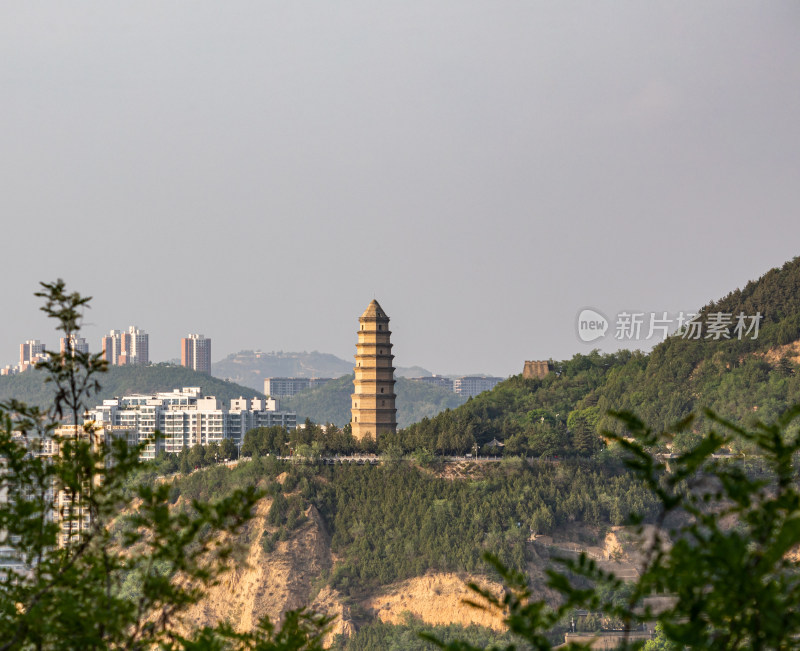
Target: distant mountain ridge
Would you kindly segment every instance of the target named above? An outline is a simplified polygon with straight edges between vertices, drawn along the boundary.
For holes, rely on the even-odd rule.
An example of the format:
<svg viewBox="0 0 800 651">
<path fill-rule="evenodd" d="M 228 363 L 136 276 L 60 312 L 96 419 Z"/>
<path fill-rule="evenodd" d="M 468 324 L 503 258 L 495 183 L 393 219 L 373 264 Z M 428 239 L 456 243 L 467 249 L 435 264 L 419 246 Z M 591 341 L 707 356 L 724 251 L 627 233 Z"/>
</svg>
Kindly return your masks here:
<svg viewBox="0 0 800 651">
<path fill-rule="evenodd" d="M 332 354 L 317 351 L 307 352 L 293 352 L 275 351 L 269 352 L 245 350 L 232 354 L 212 365 L 212 375 L 218 378 L 222 378 L 262 391 L 264 378 L 269 377 L 325 377 L 336 378 L 352 373 L 354 363 L 340 358 Z M 397 377 L 411 377 L 430 376 L 430 372 L 419 366 L 407 367 L 398 367 L 396 371 Z"/>
</svg>

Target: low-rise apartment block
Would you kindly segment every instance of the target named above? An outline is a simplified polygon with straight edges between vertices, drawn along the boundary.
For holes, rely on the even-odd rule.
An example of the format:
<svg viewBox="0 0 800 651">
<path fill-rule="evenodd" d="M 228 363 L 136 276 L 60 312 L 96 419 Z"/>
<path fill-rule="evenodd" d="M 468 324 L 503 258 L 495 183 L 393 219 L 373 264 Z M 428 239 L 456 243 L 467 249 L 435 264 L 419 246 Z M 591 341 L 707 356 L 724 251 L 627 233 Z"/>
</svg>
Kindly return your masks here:
<svg viewBox="0 0 800 651">
<path fill-rule="evenodd" d="M 288 377 L 272 377 L 264 379 L 264 394 L 275 398 L 290 397 L 303 390 L 321 386 L 332 380 L 332 378 L 310 378 Z"/>
<path fill-rule="evenodd" d="M 458 394 L 465 397 L 473 397 L 485 391 L 492 389 L 505 378 L 497 377 L 465 376 L 453 380 L 453 391 Z"/>
<path fill-rule="evenodd" d="M 296 412 L 279 411 L 279 404 L 276 400 L 239 398 L 231 401 L 230 407 L 223 406 L 222 401 L 213 396 L 202 396 L 200 388 L 193 387 L 149 395 L 132 395 L 105 400 L 98 406 L 88 412 L 86 417 L 102 427 L 112 426 L 127 431 L 129 443 L 140 443 L 153 438 L 157 429 L 164 437 L 157 442 L 148 444 L 141 457 L 152 460 L 161 450 L 176 454 L 185 448 L 199 444 L 204 445 L 229 439 L 238 445 L 242 442 L 247 431 L 257 427 L 281 426 L 290 429 L 296 428 Z"/>
</svg>

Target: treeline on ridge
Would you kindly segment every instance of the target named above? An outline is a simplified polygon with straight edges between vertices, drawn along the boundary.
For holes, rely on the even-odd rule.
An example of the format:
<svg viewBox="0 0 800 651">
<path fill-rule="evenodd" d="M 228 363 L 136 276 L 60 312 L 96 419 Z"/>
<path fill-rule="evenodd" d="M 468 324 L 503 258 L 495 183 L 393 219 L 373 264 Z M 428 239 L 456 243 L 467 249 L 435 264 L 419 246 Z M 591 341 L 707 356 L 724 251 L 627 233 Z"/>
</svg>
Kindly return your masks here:
<svg viewBox="0 0 800 651">
<path fill-rule="evenodd" d="M 505 454 L 557 455 L 590 455 L 602 448 L 602 432 L 622 433 L 623 427 L 610 411 L 627 411 L 635 413 L 656 430 L 669 431 L 672 425 L 693 413 L 701 413 L 691 429 L 676 436 L 672 443 L 674 451 L 686 450 L 711 426 L 700 411 L 705 407 L 747 427 L 757 420 L 772 421 L 792 405 L 800 403 L 800 374 L 798 370 L 800 330 L 800 258 L 796 258 L 716 302 L 709 303 L 699 311 L 702 319 L 717 311 L 730 315 L 734 324 L 740 312 L 748 316 L 762 315 L 758 337 L 689 339 L 673 334 L 647 354 L 625 350 L 607 355 L 595 350 L 563 362 L 551 361 L 552 370 L 544 379 L 524 379 L 518 375 L 468 401 L 465 405 L 410 426 L 397 434 L 393 442 L 406 448 L 425 447 L 439 451 L 463 451 L 471 438 L 481 447 L 494 438 L 505 443 Z M 740 440 L 735 447 L 744 451 L 748 445 Z"/>
</svg>

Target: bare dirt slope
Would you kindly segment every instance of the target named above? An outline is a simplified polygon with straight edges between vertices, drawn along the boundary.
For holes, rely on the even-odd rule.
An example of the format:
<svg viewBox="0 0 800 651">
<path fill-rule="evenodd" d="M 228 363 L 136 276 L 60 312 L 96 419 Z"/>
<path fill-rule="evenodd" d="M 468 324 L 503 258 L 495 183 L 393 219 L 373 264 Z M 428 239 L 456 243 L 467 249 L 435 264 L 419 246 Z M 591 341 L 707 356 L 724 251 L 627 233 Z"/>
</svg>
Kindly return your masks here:
<svg viewBox="0 0 800 651">
<path fill-rule="evenodd" d="M 239 537 L 238 561 L 232 571 L 224 575 L 218 585 L 211 587 L 201 601 L 189 609 L 182 619 L 184 629 L 216 624 L 221 621 L 227 621 L 240 631 L 251 630 L 264 615 L 269 616 L 272 621 L 279 621 L 287 610 L 308 606 L 314 610 L 336 616 L 329 641 L 337 634 L 351 635 L 355 630 L 348 607 L 337 592 L 328 586 L 320 586 L 321 576 L 332 564 L 329 536 L 317 511 L 312 506 L 307 512 L 307 521 L 270 553 L 265 551 L 261 542 L 263 533 L 271 531 L 266 519 L 272 500 L 266 497 L 258 503 L 255 516 Z M 503 628 L 501 620 L 496 614 L 478 610 L 464 603 L 464 599 L 477 597 L 466 586 L 470 580 L 497 593 L 501 591 L 500 584 L 478 577 L 448 573 L 431 573 L 387 586 L 378 594 L 364 600 L 360 605 L 383 621 L 395 623 L 403 622 L 408 613 L 429 624 L 477 624 L 496 629 Z"/>
<path fill-rule="evenodd" d="M 498 594 L 502 592 L 502 585 L 479 577 L 462 576 L 452 573 L 430 573 L 421 577 L 417 577 L 387 586 L 381 593 L 366 600 L 363 605 L 382 621 L 395 624 L 404 622 L 407 613 L 429 624 L 447 624 L 456 623 L 466 626 L 474 624 L 498 630 L 503 630 L 502 618 L 495 613 L 477 609 L 463 602 L 467 599 L 479 600 L 476 594 L 469 590 L 466 583 L 472 580 L 483 588 Z"/>
<path fill-rule="evenodd" d="M 763 357 L 773 366 L 779 363 L 782 358 L 787 357 L 794 363 L 800 363 L 800 341 L 795 341 L 785 345 L 777 346 L 764 352 Z"/>
<path fill-rule="evenodd" d="M 242 547 L 238 556 L 240 560 L 231 572 L 224 575 L 220 583 L 210 589 L 204 599 L 189 610 L 184 618 L 186 627 L 210 625 L 226 620 L 239 630 L 250 630 L 266 615 L 277 622 L 287 610 L 303 607 L 310 603 L 315 582 L 324 570 L 331 566 L 330 542 L 320 517 L 315 508 L 311 507 L 307 513 L 308 520 L 292 534 L 288 540 L 279 542 L 272 553 L 267 553 L 261 543 L 263 532 L 270 530 L 265 520 L 272 500 L 265 498 L 257 505 L 256 515 L 238 539 Z M 329 601 L 334 608 L 332 596 Z"/>
</svg>

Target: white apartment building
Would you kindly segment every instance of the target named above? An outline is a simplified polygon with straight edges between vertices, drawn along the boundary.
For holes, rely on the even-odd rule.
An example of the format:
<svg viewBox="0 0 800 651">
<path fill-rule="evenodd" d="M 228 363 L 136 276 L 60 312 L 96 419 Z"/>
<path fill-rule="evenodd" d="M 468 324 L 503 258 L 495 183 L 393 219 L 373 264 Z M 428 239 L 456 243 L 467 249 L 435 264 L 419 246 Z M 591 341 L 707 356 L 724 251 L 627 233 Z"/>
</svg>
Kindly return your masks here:
<svg viewBox="0 0 800 651">
<path fill-rule="evenodd" d="M 331 380 L 331 378 L 310 378 L 288 377 L 271 377 L 264 379 L 264 394 L 268 396 L 280 398 L 293 396 L 306 389 L 322 386 Z"/>
<path fill-rule="evenodd" d="M 107 400 L 87 413 L 86 419 L 94 420 L 99 427 L 112 427 L 128 431 L 128 440 L 132 445 L 152 438 L 157 429 L 164 437 L 155 444 L 148 444 L 141 457 L 152 460 L 162 449 L 169 453 L 178 453 L 184 448 L 199 444 L 204 445 L 229 439 L 233 440 L 237 445 L 242 442 L 247 431 L 256 427 L 280 426 L 290 429 L 296 428 L 296 412 L 279 412 L 279 404 L 275 399 L 241 398 L 232 400 L 229 409 L 223 406 L 222 401 L 212 396 L 203 397 L 200 388 L 190 387 L 151 395 L 132 395 Z"/>
<path fill-rule="evenodd" d="M 455 393 L 465 397 L 473 397 L 485 391 L 492 389 L 505 378 L 498 377 L 464 376 L 453 381 L 453 390 Z"/>
</svg>

